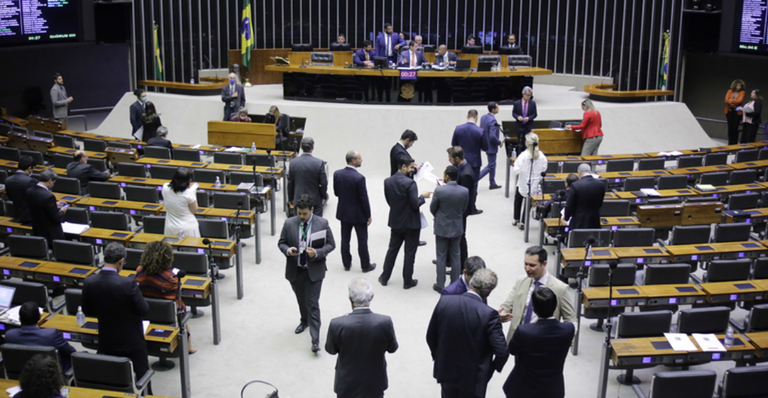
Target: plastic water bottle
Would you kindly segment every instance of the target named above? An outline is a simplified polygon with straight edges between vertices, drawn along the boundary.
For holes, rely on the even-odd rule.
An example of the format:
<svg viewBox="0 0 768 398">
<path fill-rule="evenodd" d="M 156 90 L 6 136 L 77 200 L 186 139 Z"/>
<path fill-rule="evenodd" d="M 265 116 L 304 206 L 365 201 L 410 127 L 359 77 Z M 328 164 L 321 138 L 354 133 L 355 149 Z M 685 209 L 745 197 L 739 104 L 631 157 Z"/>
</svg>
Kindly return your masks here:
<svg viewBox="0 0 768 398">
<path fill-rule="evenodd" d="M 179 241 L 183 240 L 185 237 L 185 233 L 181 228 L 178 232 L 178 237 Z"/>
<path fill-rule="evenodd" d="M 513 159 L 515 159 L 517 156 L 516 150 L 517 149 L 513 148 L 510 156 Z"/>
<path fill-rule="evenodd" d="M 76 316 L 76 321 L 78 326 L 82 327 L 86 323 L 85 316 L 80 305 L 78 308 Z"/>
<path fill-rule="evenodd" d="M 251 152 L 255 153 L 257 152 L 257 148 L 254 141 L 253 143 L 252 141 Z"/>
<path fill-rule="evenodd" d="M 217 175 L 215 183 L 215 188 L 221 188 L 221 182 L 219 177 Z"/>
<path fill-rule="evenodd" d="M 727 347 L 733 347 L 734 341 L 734 332 L 732 326 L 729 325 L 726 332 L 724 342 L 724 346 Z"/>
<path fill-rule="evenodd" d="M 195 84 L 195 79 L 193 78 L 190 79 L 190 84 Z"/>
<path fill-rule="evenodd" d="M 591 259 L 593 254 L 592 248 L 590 245 L 589 247 L 586 254 L 586 258 L 587 260 Z"/>
</svg>

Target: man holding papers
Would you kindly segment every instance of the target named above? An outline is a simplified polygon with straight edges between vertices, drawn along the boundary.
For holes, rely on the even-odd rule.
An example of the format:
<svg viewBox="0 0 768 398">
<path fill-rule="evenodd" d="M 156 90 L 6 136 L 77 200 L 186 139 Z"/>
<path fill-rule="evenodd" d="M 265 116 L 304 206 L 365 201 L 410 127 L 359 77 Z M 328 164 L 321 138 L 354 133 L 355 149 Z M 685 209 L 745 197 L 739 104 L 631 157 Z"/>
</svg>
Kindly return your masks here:
<svg viewBox="0 0 768 398">
<path fill-rule="evenodd" d="M 311 348 L 314 353 L 319 352 L 319 330 L 321 325 L 319 303 L 319 297 L 326 270 L 326 256 L 335 249 L 335 242 L 327 220 L 319 216 L 313 214 L 313 199 L 308 195 L 301 195 L 295 202 L 297 216 L 289 218 L 285 221 L 278 244 L 281 251 L 286 257 L 286 279 L 290 282 L 297 299 L 301 316 L 300 324 L 295 330 L 295 334 L 301 334 L 309 325 L 312 344 Z"/>
</svg>

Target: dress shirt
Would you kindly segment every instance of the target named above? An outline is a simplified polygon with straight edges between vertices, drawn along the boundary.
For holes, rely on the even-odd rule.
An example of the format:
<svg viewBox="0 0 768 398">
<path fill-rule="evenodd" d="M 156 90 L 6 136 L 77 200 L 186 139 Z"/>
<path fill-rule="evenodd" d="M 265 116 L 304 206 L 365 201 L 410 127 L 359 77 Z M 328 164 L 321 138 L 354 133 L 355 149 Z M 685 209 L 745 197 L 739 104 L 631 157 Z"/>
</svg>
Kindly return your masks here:
<svg viewBox="0 0 768 398">
<path fill-rule="evenodd" d="M 45 189 L 50 192 L 50 189 L 46 186 L 41 183 L 38 183 L 37 186 L 39 186 Z"/>
<path fill-rule="evenodd" d="M 391 35 L 387 34 L 385 34 L 386 41 L 387 55 L 388 57 L 392 55 L 391 52 Z"/>
<path fill-rule="evenodd" d="M 471 290 L 468 290 L 468 293 L 472 294 L 476 296 L 482 300 L 484 302 L 485 302 L 479 294 Z"/>
<path fill-rule="evenodd" d="M 100 272 L 104 272 L 104 271 L 117 273 L 118 271 L 116 269 L 109 267 L 104 266 L 101 270 Z"/>
<path fill-rule="evenodd" d="M 470 291 L 470 287 L 463 274 L 462 276 L 461 274 L 460 278 L 465 287 L 467 291 Z"/>
<path fill-rule="evenodd" d="M 536 284 L 532 281 L 531 285 L 528 292 L 525 305 L 523 308 L 527 311 L 529 307 L 534 289 Z M 540 279 L 534 282 L 539 282 L 540 286 L 545 286 L 549 276 L 548 272 L 547 271 Z M 529 323 L 533 323 L 537 321 L 538 317 L 536 315 L 533 311 L 531 306 L 531 314 Z M 523 314 L 523 318 L 524 320 L 527 314 Z"/>
</svg>

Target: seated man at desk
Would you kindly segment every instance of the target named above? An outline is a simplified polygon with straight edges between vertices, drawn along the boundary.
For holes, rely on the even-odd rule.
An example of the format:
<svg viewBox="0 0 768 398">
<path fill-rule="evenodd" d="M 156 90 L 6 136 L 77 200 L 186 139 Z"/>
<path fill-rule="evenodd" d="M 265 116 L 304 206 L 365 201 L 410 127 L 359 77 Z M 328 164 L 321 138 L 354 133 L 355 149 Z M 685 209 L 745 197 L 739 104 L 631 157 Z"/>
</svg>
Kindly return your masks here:
<svg viewBox="0 0 768 398">
<path fill-rule="evenodd" d="M 337 41 L 332 43 L 334 45 L 342 44 L 346 44 L 346 41 L 345 34 L 341 33 L 337 36 Z"/>
<path fill-rule="evenodd" d="M 157 129 L 157 136 L 150 139 L 147 143 L 148 146 L 153 146 L 166 147 L 172 151 L 173 149 L 172 142 L 167 139 L 168 131 L 167 127 L 162 126 Z"/>
<path fill-rule="evenodd" d="M 447 46 L 444 44 L 438 47 L 438 52 L 435 56 L 435 64 L 442 66 L 455 65 L 456 61 L 460 59 L 458 57 L 455 52 L 450 52 L 447 50 Z"/>
<path fill-rule="evenodd" d="M 361 67 L 365 67 L 369 68 L 374 66 L 373 57 L 374 57 L 373 50 L 373 45 L 371 41 L 367 40 L 363 42 L 363 47 L 359 49 L 354 52 L 353 61 L 356 66 Z"/>
<path fill-rule="evenodd" d="M 98 170 L 92 165 L 87 163 L 88 157 L 87 152 L 78 149 L 73 156 L 73 161 L 67 165 L 67 177 L 75 178 L 79 180 L 80 184 L 80 191 L 81 195 L 89 195 L 89 185 L 90 181 L 107 181 L 110 177 L 110 172 L 106 171 L 102 172 Z"/>
<path fill-rule="evenodd" d="M 405 52 L 401 53 L 400 57 L 397 63 L 398 67 L 411 67 L 413 68 L 421 66 L 421 64 L 427 62 L 422 52 L 418 51 L 418 44 L 414 41 L 409 41 L 409 50 Z"/>
<path fill-rule="evenodd" d="M 63 337 L 62 333 L 57 329 L 43 329 L 38 326 L 41 315 L 37 303 L 33 302 L 27 302 L 22 304 L 19 310 L 19 320 L 22 328 L 9 330 L 5 335 L 6 343 L 23 345 L 53 347 L 57 349 L 59 354 L 61 368 L 64 373 L 71 367 L 71 354 L 77 351 Z"/>
</svg>

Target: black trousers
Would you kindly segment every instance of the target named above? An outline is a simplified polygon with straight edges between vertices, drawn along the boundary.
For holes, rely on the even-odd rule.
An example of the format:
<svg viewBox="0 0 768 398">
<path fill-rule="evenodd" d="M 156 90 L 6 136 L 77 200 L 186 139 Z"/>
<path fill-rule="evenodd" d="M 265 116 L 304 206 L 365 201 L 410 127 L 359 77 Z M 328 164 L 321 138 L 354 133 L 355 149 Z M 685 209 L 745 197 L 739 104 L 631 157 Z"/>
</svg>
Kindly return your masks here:
<svg viewBox="0 0 768 398">
<path fill-rule="evenodd" d="M 404 255 L 403 278 L 404 284 L 408 285 L 414 283 L 412 278 L 414 267 L 415 257 L 418 246 L 420 233 L 420 229 L 391 229 L 389 245 L 385 259 L 381 278 L 385 283 L 390 279 L 394 266 L 395 262 L 401 246 L 405 243 Z"/>
<path fill-rule="evenodd" d="M 739 133 L 739 124 L 741 117 L 734 109 L 730 109 L 726 115 L 728 130 L 728 145 L 734 145 L 738 143 Z"/>
<path fill-rule="evenodd" d="M 319 333 L 321 322 L 319 303 L 319 297 L 321 292 L 322 280 L 312 282 L 306 269 L 300 268 L 295 280 L 290 284 L 296 296 L 300 311 L 301 317 L 301 324 L 309 325 L 311 339 L 313 343 L 319 343 Z"/>
<path fill-rule="evenodd" d="M 748 123 L 743 123 L 742 128 L 743 132 L 742 133 L 741 143 L 747 143 L 754 142 L 756 139 L 757 131 L 760 125 Z"/>
<path fill-rule="evenodd" d="M 516 188 L 515 192 L 514 209 L 514 220 L 519 221 L 526 221 L 521 219 L 521 215 L 523 202 L 525 198 L 520 194 L 519 189 L 520 188 Z"/>
<path fill-rule="evenodd" d="M 448 384 L 442 383 L 441 386 L 441 398 L 484 398 L 478 396 L 472 392 L 462 390 L 454 386 Z"/>
<path fill-rule="evenodd" d="M 353 228 L 354 228 L 357 237 L 358 245 L 358 252 L 361 262 L 361 266 L 364 271 L 370 268 L 370 259 L 368 247 L 368 240 L 367 223 L 355 224 L 341 222 L 341 254 L 343 266 L 347 269 L 351 268 L 352 258 L 350 248 L 351 233 Z"/>
</svg>

